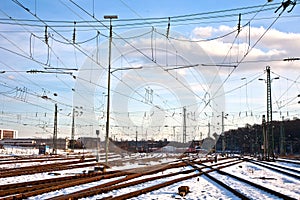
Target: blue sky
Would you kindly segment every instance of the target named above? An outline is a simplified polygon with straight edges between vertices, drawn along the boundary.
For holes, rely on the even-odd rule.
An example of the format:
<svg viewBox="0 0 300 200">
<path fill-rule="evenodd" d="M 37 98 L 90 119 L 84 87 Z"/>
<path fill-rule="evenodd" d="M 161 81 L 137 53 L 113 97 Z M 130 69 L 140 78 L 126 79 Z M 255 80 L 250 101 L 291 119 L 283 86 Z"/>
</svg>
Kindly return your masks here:
<svg viewBox="0 0 300 200">
<path fill-rule="evenodd" d="M 288 57 L 299 57 L 300 33 L 298 23 L 300 15 L 298 5 L 288 14 L 289 6 L 278 18 L 280 11 L 273 13 L 282 1 L 226 1 L 176 1 L 167 0 L 157 1 L 128 1 L 124 0 L 104 1 L 89 0 L 75 1 L 33 1 L 17 1 L 21 4 L 6 0 L 0 6 L 0 67 L 1 75 L 1 109 L 0 128 L 18 129 L 20 137 L 51 137 L 53 130 L 54 103 L 59 106 L 59 137 L 70 137 L 72 107 L 76 107 L 76 137 L 93 136 L 97 128 L 104 135 L 107 90 L 108 30 L 109 22 L 103 19 L 103 15 L 118 15 L 118 20 L 113 20 L 112 69 L 142 67 L 142 69 L 120 70 L 113 73 L 111 81 L 112 96 L 111 105 L 111 131 L 114 138 L 133 139 L 137 130 L 143 139 L 160 138 L 174 139 L 174 130 L 180 140 L 182 129 L 183 107 L 187 108 L 188 139 L 198 139 L 207 135 L 208 129 L 207 124 L 212 123 L 211 131 L 219 134 L 221 130 L 221 111 L 227 114 L 224 124 L 225 130 L 242 126 L 261 122 L 261 115 L 266 113 L 266 84 L 257 78 L 266 78 L 264 71 L 267 65 L 271 66 L 272 78 L 281 77 L 272 82 L 274 119 L 299 117 L 299 108 L 297 96 L 299 92 L 299 61 L 289 62 L 281 61 Z M 241 19 L 242 29 L 237 36 L 238 13 L 243 13 Z M 192 68 L 173 69 L 169 71 L 158 71 L 189 65 L 199 65 Z M 237 68 L 219 66 L 214 64 L 225 64 L 238 65 Z M 25 73 L 29 70 L 41 70 L 47 73 Z M 47 23 L 48 45 L 45 43 L 45 27 Z M 167 38 L 168 16 L 170 20 L 169 38 Z M 72 42 L 75 27 L 75 43 Z M 44 69 L 46 67 L 63 69 Z M 148 18 L 156 18 L 155 22 Z M 30 14 L 24 8 L 29 8 Z"/>
</svg>

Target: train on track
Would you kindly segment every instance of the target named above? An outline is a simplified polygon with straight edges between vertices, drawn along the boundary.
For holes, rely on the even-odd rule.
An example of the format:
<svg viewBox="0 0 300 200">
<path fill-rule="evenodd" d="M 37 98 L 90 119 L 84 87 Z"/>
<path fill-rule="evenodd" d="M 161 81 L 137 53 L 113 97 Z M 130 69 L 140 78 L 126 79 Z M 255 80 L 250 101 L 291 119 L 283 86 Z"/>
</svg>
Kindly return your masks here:
<svg viewBox="0 0 300 200">
<path fill-rule="evenodd" d="M 29 139 L 2 139 L 4 140 L 0 140 L 0 145 L 3 146 L 11 146 L 28 147 L 38 147 L 38 145 L 36 141 L 37 140 Z"/>
</svg>

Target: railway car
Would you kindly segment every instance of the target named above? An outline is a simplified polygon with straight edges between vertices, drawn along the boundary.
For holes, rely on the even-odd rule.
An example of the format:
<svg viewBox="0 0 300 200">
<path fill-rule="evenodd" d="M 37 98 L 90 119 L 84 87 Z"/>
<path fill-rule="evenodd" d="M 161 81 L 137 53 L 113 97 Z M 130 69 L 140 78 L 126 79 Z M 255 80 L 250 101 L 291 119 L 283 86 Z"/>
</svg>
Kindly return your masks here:
<svg viewBox="0 0 300 200">
<path fill-rule="evenodd" d="M 37 144 L 35 140 L 29 139 L 2 139 L 4 140 L 0 140 L 0 145 L 5 146 L 13 146 L 30 147 L 36 147 Z"/>
</svg>

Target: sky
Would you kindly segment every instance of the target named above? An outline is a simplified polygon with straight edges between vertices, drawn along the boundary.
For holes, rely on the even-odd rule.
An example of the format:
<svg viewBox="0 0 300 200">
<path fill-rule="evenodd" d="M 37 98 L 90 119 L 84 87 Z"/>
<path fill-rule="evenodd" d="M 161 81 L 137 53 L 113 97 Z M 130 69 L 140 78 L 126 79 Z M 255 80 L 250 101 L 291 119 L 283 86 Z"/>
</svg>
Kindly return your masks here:
<svg viewBox="0 0 300 200">
<path fill-rule="evenodd" d="M 271 75 L 273 120 L 292 119 L 299 117 L 299 60 L 282 61 L 287 58 L 299 58 L 300 39 L 299 18 L 299 6 L 282 8 L 275 12 L 281 5 L 281 1 L 238 1 L 230 0 L 222 4 L 218 1 L 197 2 L 193 1 L 128 1 L 124 0 L 104 1 L 87 0 L 75 1 L 60 0 L 54 1 L 40 0 L 14 1 L 4 0 L 0 6 L 0 107 L 0 128 L 18 130 L 20 137 L 52 137 L 54 126 L 54 107 L 58 105 L 58 137 L 71 137 L 72 114 L 74 108 L 75 137 L 95 137 L 96 130 L 100 130 L 100 138 L 104 139 L 107 111 L 107 96 L 109 55 L 111 55 L 110 104 L 110 136 L 115 139 L 163 139 L 183 141 L 184 124 L 186 124 L 186 140 L 202 139 L 214 133 L 220 134 L 224 130 L 234 129 L 250 124 L 260 124 L 266 112 L 266 65 L 271 67 Z M 109 34 L 110 20 L 104 19 L 104 15 L 117 15 L 119 19 L 111 19 L 112 33 L 111 53 L 109 53 Z"/>
</svg>

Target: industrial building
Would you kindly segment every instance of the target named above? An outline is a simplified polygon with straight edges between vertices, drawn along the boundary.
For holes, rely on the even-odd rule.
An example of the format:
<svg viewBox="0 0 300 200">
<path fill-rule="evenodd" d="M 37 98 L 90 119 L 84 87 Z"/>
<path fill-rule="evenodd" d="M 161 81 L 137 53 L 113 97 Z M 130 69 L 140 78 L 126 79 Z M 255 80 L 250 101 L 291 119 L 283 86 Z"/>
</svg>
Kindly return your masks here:
<svg viewBox="0 0 300 200">
<path fill-rule="evenodd" d="M 18 132 L 17 130 L 7 129 L 0 129 L 0 139 L 13 139 L 18 137 Z"/>
</svg>

